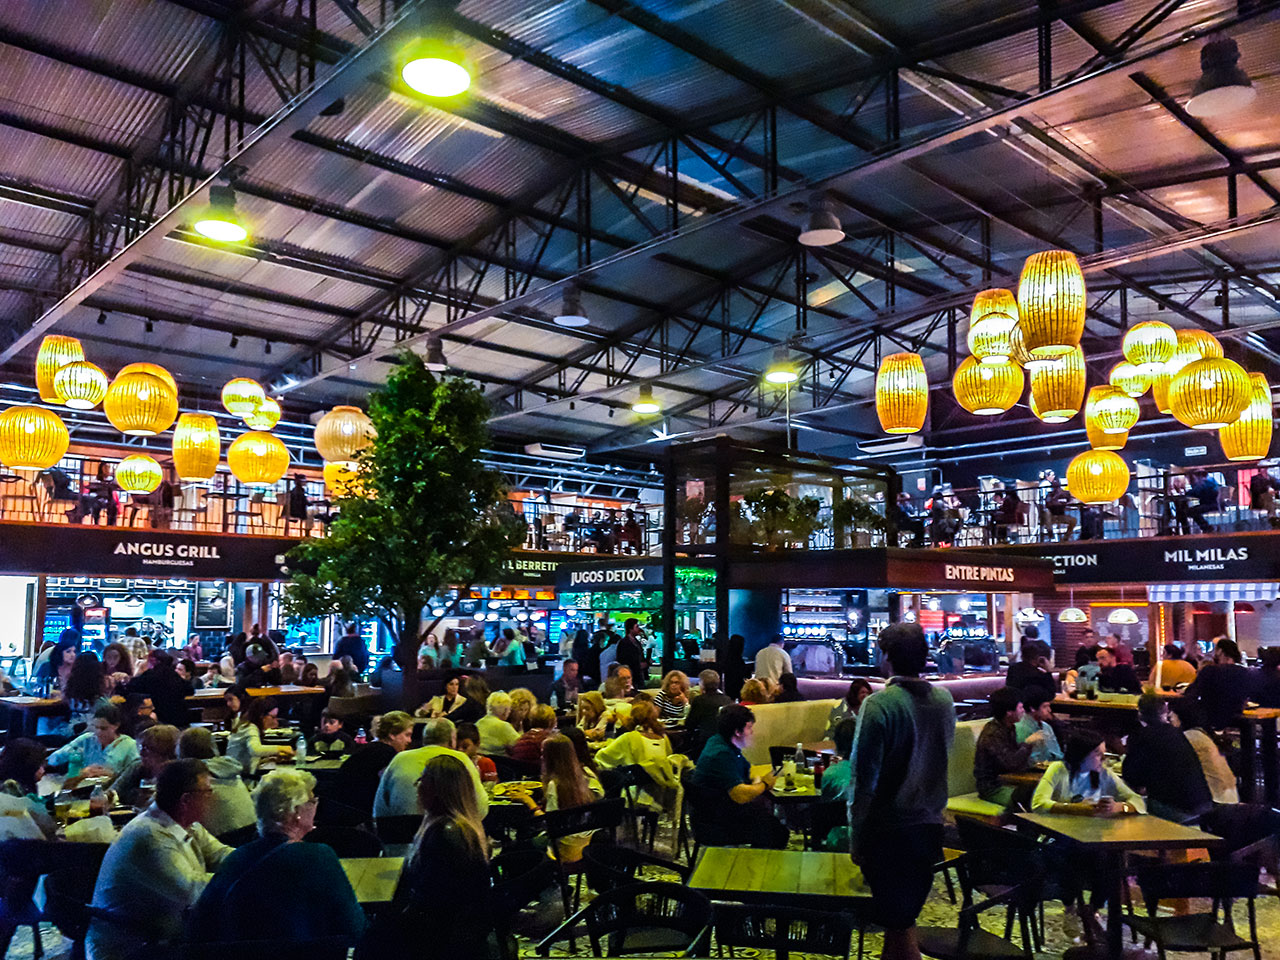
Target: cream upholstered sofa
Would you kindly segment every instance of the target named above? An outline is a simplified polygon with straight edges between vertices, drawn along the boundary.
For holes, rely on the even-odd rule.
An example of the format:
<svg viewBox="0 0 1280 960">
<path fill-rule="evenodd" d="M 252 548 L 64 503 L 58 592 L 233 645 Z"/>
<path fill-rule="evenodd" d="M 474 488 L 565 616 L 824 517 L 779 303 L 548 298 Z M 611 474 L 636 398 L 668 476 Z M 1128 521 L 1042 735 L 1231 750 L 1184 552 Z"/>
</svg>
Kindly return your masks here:
<svg viewBox="0 0 1280 960">
<path fill-rule="evenodd" d="M 978 738 L 983 727 L 988 723 L 989 718 L 957 722 L 953 746 L 948 758 L 948 798 L 947 811 L 951 816 L 964 815 L 986 818 L 1000 818 L 1008 813 L 1005 808 L 981 799 L 978 794 L 974 774 L 974 760 Z"/>
<path fill-rule="evenodd" d="M 831 710 L 839 701 L 834 699 L 825 699 L 755 705 L 750 707 L 755 717 L 753 744 L 743 751 L 744 756 L 752 765 L 769 763 L 769 746 L 793 746 L 797 743 L 808 743 L 822 740 Z"/>
</svg>

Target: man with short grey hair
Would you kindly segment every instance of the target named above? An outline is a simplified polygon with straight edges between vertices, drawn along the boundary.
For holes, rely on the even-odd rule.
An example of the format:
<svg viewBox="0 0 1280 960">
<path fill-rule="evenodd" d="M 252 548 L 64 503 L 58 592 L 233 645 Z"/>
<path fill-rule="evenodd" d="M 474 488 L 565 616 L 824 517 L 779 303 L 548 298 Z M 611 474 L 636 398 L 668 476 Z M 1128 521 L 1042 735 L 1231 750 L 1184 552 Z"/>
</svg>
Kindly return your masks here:
<svg viewBox="0 0 1280 960">
<path fill-rule="evenodd" d="M 242 766 L 236 758 L 218 754 L 212 733 L 205 727 L 191 727 L 181 733 L 178 743 L 178 754 L 181 758 L 203 760 L 211 777 L 212 794 L 200 823 L 214 836 L 221 836 L 246 828 L 255 822 L 253 803 L 247 786 L 241 777 Z"/>
<path fill-rule="evenodd" d="M 734 701 L 720 691 L 721 678 L 717 670 L 707 669 L 699 673 L 699 689 L 697 695 L 692 697 L 688 713 L 685 721 L 686 735 L 689 741 L 685 752 L 692 759 L 697 759 L 703 745 L 716 733 L 716 719 L 720 709 L 725 705 Z"/>
<path fill-rule="evenodd" d="M 488 812 L 488 797 L 483 788 L 478 770 L 465 754 L 456 750 L 456 728 L 452 721 L 445 718 L 435 718 L 423 725 L 423 747 L 402 751 L 391 762 L 383 772 L 375 799 L 373 812 L 375 817 L 406 815 L 419 815 L 423 813 L 417 794 L 417 785 L 428 760 L 444 753 L 461 761 L 470 774 L 476 790 L 478 808 L 481 818 Z"/>
<path fill-rule="evenodd" d="M 504 691 L 492 691 L 486 701 L 486 715 L 475 722 L 480 735 L 479 752 L 486 755 L 506 755 L 508 747 L 520 738 L 520 733 L 507 720 L 512 704 L 510 695 Z"/>
</svg>

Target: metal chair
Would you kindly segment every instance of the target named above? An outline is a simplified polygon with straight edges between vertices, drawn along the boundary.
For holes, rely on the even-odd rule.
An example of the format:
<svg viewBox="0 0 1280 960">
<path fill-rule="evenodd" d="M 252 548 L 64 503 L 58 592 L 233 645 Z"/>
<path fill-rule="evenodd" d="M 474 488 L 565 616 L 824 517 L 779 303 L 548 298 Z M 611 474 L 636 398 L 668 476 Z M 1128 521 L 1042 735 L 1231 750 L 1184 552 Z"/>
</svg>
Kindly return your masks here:
<svg viewBox="0 0 1280 960">
<path fill-rule="evenodd" d="M 330 847 L 339 858 L 373 858 L 382 856 L 384 851 L 382 841 L 373 833 L 356 827 L 327 825 L 316 827 L 304 837 L 305 842 L 322 844 Z"/>
<path fill-rule="evenodd" d="M 546 888 L 556 882 L 556 871 L 553 863 L 540 848 L 503 851 L 490 862 L 490 870 L 493 881 L 490 908 L 494 923 L 496 939 L 502 952 L 500 960 L 516 960 L 519 953 L 513 934 L 517 919 L 524 909 L 539 899 Z"/>
<path fill-rule="evenodd" d="M 565 915 L 579 908 L 581 899 L 581 884 L 585 861 L 566 861 L 561 858 L 558 840 L 578 834 L 597 831 L 607 832 L 611 841 L 616 839 L 617 827 L 621 824 L 625 811 L 625 801 L 618 799 L 601 799 L 593 803 L 550 812 L 541 818 L 539 823 L 550 842 L 549 850 L 555 858 Z M 571 894 L 570 878 L 577 879 Z"/>
<path fill-rule="evenodd" d="M 656 869 L 675 875 L 675 882 L 687 883 L 693 867 L 626 847 L 592 844 L 584 852 L 584 868 L 587 882 L 591 889 L 600 893 L 637 882 L 640 870 L 644 868 Z"/>
<path fill-rule="evenodd" d="M 977 903 L 972 898 L 973 886 L 967 881 L 966 868 L 976 858 L 967 852 L 957 863 L 964 895 L 956 927 L 917 927 L 917 938 L 921 954 L 939 960 L 1032 960 L 1034 940 L 1030 930 L 1029 918 L 1039 897 L 1040 885 L 1038 876 L 1032 874 L 1021 884 L 1006 888 L 1000 893 Z M 1021 944 L 1016 944 L 1006 937 L 997 936 L 984 930 L 979 923 L 980 916 L 984 911 L 1001 906 L 1006 907 L 1007 915 L 1017 915 L 1020 924 Z"/>
<path fill-rule="evenodd" d="M 627 956 L 684 951 L 686 955 L 697 955 L 707 942 L 711 930 L 712 906 L 706 897 L 680 884 L 657 882 L 642 882 L 614 889 L 601 894 L 584 908 L 571 916 L 537 946 L 539 956 L 547 956 L 553 944 L 573 938 L 577 925 L 586 924 L 593 956 Z"/>
<path fill-rule="evenodd" d="M 716 906 L 714 926 L 716 941 L 720 947 L 757 949 L 763 951 L 772 951 L 777 960 L 789 960 L 793 952 L 809 956 L 820 955 L 848 959 L 854 924 L 852 919 L 844 914 L 757 904 L 720 904 Z"/>
<path fill-rule="evenodd" d="M 1220 862 L 1165 863 L 1138 871 L 1138 884 L 1147 906 L 1147 916 L 1129 915 L 1124 917 L 1124 923 L 1156 945 L 1160 960 L 1164 960 L 1167 951 L 1208 953 L 1222 959 L 1229 952 L 1251 949 L 1256 960 L 1261 957 L 1256 918 L 1256 897 L 1258 893 L 1257 866 L 1251 863 Z M 1211 911 L 1170 916 L 1157 916 L 1160 900 L 1204 898 L 1211 900 Z M 1236 933 L 1231 904 L 1238 899 L 1247 901 L 1249 935 L 1247 939 Z"/>
</svg>

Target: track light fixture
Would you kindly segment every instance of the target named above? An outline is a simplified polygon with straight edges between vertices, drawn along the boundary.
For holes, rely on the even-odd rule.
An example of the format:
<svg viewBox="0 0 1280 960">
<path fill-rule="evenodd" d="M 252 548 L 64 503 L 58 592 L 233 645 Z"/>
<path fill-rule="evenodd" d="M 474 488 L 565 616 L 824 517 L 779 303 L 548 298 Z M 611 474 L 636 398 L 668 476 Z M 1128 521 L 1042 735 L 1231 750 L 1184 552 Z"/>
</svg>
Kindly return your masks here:
<svg viewBox="0 0 1280 960">
<path fill-rule="evenodd" d="M 238 347 L 239 340 L 238 335 L 232 333 L 229 345 L 232 350 Z"/>
<path fill-rule="evenodd" d="M 105 325 L 107 321 L 107 316 L 106 312 L 100 310 L 97 319 L 97 325 Z"/>
<path fill-rule="evenodd" d="M 269 340 L 264 342 L 264 354 L 269 355 L 272 353 L 272 344 Z"/>
<path fill-rule="evenodd" d="M 439 338 L 432 338 L 427 345 L 425 363 L 426 368 L 433 373 L 442 373 L 448 370 L 448 364 Z"/>
<path fill-rule="evenodd" d="M 149 334 L 154 332 L 154 322 L 150 319 L 145 320 L 145 332 Z"/>
</svg>

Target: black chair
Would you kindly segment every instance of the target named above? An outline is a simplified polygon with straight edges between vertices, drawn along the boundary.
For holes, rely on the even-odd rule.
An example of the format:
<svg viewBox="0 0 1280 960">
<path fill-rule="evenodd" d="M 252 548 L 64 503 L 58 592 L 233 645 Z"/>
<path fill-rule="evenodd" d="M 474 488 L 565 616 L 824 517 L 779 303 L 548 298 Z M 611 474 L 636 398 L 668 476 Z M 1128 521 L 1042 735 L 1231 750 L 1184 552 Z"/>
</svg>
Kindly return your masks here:
<svg viewBox="0 0 1280 960">
<path fill-rule="evenodd" d="M 655 881 L 638 883 L 614 889 L 600 895 L 568 919 L 538 944 L 537 953 L 545 957 L 555 943 L 574 938 L 576 927 L 585 922 L 593 955 L 614 957 L 683 951 L 688 955 L 696 955 L 708 941 L 712 916 L 711 903 L 705 896 L 682 885 Z"/>
<path fill-rule="evenodd" d="M 556 870 L 554 864 L 540 848 L 504 852 L 493 859 L 490 864 L 493 886 L 490 902 L 496 940 L 501 951 L 500 960 L 517 960 L 519 953 L 518 945 L 514 937 L 514 929 L 523 910 L 540 899 L 544 891 L 556 882 Z"/>
<path fill-rule="evenodd" d="M 848 825 L 848 814 L 847 803 L 843 800 L 818 802 L 811 807 L 809 821 L 807 825 L 810 848 L 819 848 L 833 829 Z"/>
<path fill-rule="evenodd" d="M 370 811 L 363 811 L 334 799 L 329 796 L 321 795 L 317 808 L 315 822 L 319 826 L 334 826 L 357 827 L 368 825 L 371 819 Z M 317 788 L 317 793 L 322 792 Z"/>
<path fill-rule="evenodd" d="M 217 839 L 228 846 L 237 847 L 245 845 L 258 838 L 259 834 L 256 824 L 250 824 L 219 835 Z"/>
<path fill-rule="evenodd" d="M 86 879 L 91 888 L 95 881 L 109 845 L 98 843 L 72 843 L 57 841 L 10 839 L 0 843 L 0 938 L 7 949 L 8 938 L 18 926 L 31 926 L 33 935 L 34 955 L 37 959 L 44 955 L 39 927 L 42 916 L 32 900 L 39 877 L 63 870 L 75 871 Z"/>
<path fill-rule="evenodd" d="M 766 905 L 718 904 L 715 909 L 715 935 L 718 946 L 733 948 L 741 947 L 773 952 L 777 960 L 788 960 L 793 952 L 848 959 L 854 924 L 851 918 L 843 914 Z"/>
<path fill-rule="evenodd" d="M 582 860 L 570 862 L 560 859 L 558 841 L 572 835 L 595 831 L 607 832 L 610 841 L 616 841 L 616 833 L 625 813 L 625 801 L 620 798 L 600 800 L 592 803 L 549 812 L 539 820 L 539 824 L 550 842 L 549 848 L 555 857 L 565 914 L 567 916 L 580 905 L 581 881 L 584 864 Z M 571 894 L 570 877 L 576 877 L 576 883 Z"/>
<path fill-rule="evenodd" d="M 994 826 L 970 817 L 956 817 L 960 843 L 968 855 L 963 860 L 963 885 L 993 899 L 1022 884 L 1029 872 L 1043 878 L 1047 873 L 1044 862 L 1044 851 L 1032 836 Z M 1035 949 L 1041 949 L 1043 942 L 1043 917 L 1038 914 L 1041 900 L 1033 902 L 1025 919 L 1029 924 Z M 1012 933 L 1015 916 L 1022 902 L 1016 899 L 1007 902 L 1004 937 L 1008 939 Z M 1043 894 L 1043 881 L 1039 889 Z"/>
<path fill-rule="evenodd" d="M 651 788 L 655 785 L 652 777 L 639 765 L 633 764 L 615 768 L 607 791 L 608 796 L 625 796 L 628 802 L 627 817 L 631 834 L 637 844 L 645 844 L 650 850 L 654 848 L 659 817 L 656 811 L 631 803 L 634 794 L 643 789 Z"/>
<path fill-rule="evenodd" d="M 44 886 L 46 901 L 43 918 L 51 923 L 71 944 L 71 960 L 85 960 L 85 942 L 91 918 L 90 906 L 97 877 L 87 872 L 75 869 L 65 869 L 46 875 Z"/>
<path fill-rule="evenodd" d="M 684 800 L 687 812 L 689 825 L 694 839 L 693 849 L 689 859 L 689 863 L 695 863 L 701 846 L 734 846 L 739 842 L 723 825 L 722 813 L 726 804 L 733 803 L 722 791 L 696 784 L 686 779 Z"/>
<path fill-rule="evenodd" d="M 317 826 L 304 838 L 305 842 L 322 844 L 330 847 L 339 858 L 373 858 L 382 856 L 384 851 L 382 841 L 373 833 L 360 828 L 341 826 Z"/>
<path fill-rule="evenodd" d="M 397 815 L 373 818 L 375 834 L 380 841 L 387 846 L 409 844 L 413 842 L 422 823 L 423 817 L 419 815 Z"/>
<path fill-rule="evenodd" d="M 1256 960 L 1261 957 L 1256 924 L 1257 868 L 1253 863 L 1220 862 L 1166 863 L 1140 870 L 1136 876 L 1148 910 L 1147 916 L 1135 915 L 1125 916 L 1124 921 L 1138 934 L 1156 944 L 1159 957 L 1163 960 L 1167 951 L 1208 953 L 1222 959 L 1229 952 L 1251 949 Z M 1213 906 L 1209 912 L 1183 914 L 1175 916 L 1156 916 L 1161 899 L 1207 898 Z M 1241 899 L 1247 902 L 1249 938 L 1242 937 L 1236 932 L 1232 910 L 1232 902 Z"/>
<path fill-rule="evenodd" d="M 500 781 L 516 781 L 541 780 L 541 770 L 539 764 L 517 760 L 503 755 L 491 755 L 490 758 L 494 763 Z"/>
<path fill-rule="evenodd" d="M 677 879 L 670 882 L 687 883 L 693 867 L 630 848 L 593 843 L 584 850 L 584 870 L 587 882 L 592 890 L 601 893 L 634 883 L 641 879 L 640 870 L 647 868 L 659 870 L 674 875 Z"/>
<path fill-rule="evenodd" d="M 966 881 L 966 869 L 972 855 L 966 853 L 957 863 L 964 895 L 963 902 L 956 927 L 917 927 L 917 939 L 922 955 L 940 960 L 1033 960 L 1032 937 L 1028 918 L 1039 896 L 1039 878 L 1031 875 L 1023 884 L 1007 888 L 1000 894 L 974 904 L 972 897 L 972 886 Z M 985 910 L 1000 906 L 1010 907 L 1020 921 L 1021 945 L 988 932 L 980 926 L 979 917 Z"/>
</svg>

